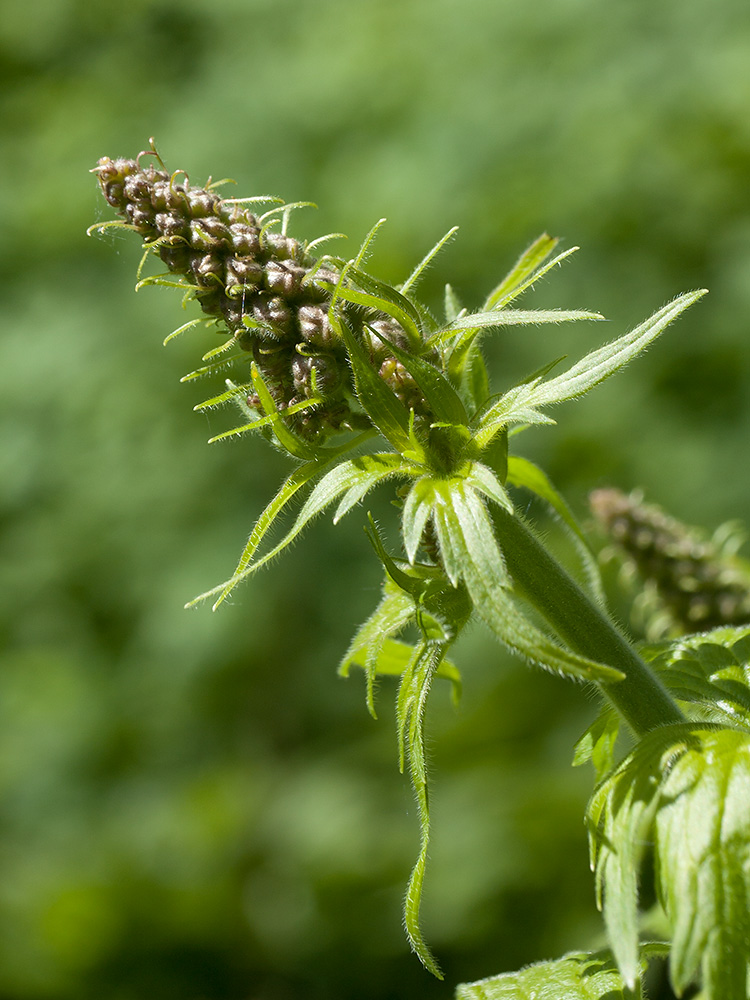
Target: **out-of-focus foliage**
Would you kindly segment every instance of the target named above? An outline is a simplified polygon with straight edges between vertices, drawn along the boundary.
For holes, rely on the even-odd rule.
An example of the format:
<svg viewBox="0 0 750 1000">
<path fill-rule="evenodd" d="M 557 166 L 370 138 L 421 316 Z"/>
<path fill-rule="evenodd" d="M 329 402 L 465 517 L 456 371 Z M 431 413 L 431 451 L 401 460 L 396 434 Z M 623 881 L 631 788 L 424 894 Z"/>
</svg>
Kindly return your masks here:
<svg viewBox="0 0 750 1000">
<path fill-rule="evenodd" d="M 603 483 L 644 488 L 679 517 L 709 526 L 747 514 L 750 349 L 744 336 L 750 299 L 750 11 L 745 0 L 666 0 L 659 2 L 451 0 L 135 2 L 29 0 L 7 5 L 0 20 L 0 184 L 2 297 L 0 487 L 0 642 L 0 998 L 156 998 L 267 999 L 446 995 L 406 952 L 398 912 L 417 840 L 410 792 L 397 773 L 385 681 L 377 724 L 366 715 L 362 686 L 334 675 L 352 633 L 376 603 L 380 575 L 355 517 L 335 530 L 321 521 L 289 558 L 246 587 L 218 614 L 182 611 L 182 601 L 227 575 L 250 524 L 288 469 L 283 460 L 251 440 L 206 447 L 217 425 L 190 412 L 202 391 L 176 382 L 196 357 L 197 332 L 161 350 L 160 340 L 181 321 L 177 297 L 151 290 L 132 294 L 138 241 L 120 237 L 86 240 L 85 227 L 105 214 L 89 168 L 102 155 L 135 155 L 153 134 L 170 167 L 184 166 L 196 180 L 234 175 L 247 190 L 315 201 L 322 207 L 309 232 L 348 231 L 354 246 L 380 215 L 388 216 L 370 268 L 398 282 L 452 223 L 462 228 L 423 286 L 436 302 L 445 279 L 474 308 L 528 240 L 545 229 L 585 248 L 529 305 L 588 306 L 628 328 L 682 289 L 707 285 L 713 294 L 629 372 L 575 408 L 560 409 L 558 430 L 527 434 L 531 451 L 580 513 L 584 492 Z M 466 693 L 457 715 L 446 696 L 435 698 L 428 725 L 436 793 L 424 920 L 449 982 L 465 981 L 588 944 L 597 927 L 581 820 L 588 776 L 566 770 L 570 749 L 591 712 L 581 692 L 510 663 L 478 632 L 455 651 Z M 509 331 L 487 346 L 499 389 L 548 358 L 550 336 L 573 355 L 601 341 L 601 329 Z"/>
</svg>

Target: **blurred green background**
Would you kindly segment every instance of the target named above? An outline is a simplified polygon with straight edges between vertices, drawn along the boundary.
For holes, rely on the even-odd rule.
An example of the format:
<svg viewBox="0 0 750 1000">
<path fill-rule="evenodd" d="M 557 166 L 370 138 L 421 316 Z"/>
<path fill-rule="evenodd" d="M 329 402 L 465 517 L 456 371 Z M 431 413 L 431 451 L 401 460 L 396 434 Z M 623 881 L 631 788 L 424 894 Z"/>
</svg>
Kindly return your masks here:
<svg viewBox="0 0 750 1000">
<path fill-rule="evenodd" d="M 708 525 L 747 516 L 750 265 L 750 8 L 745 0 L 348 0 L 218 0 L 213 1 L 6 0 L 0 7 L 0 193 L 2 292 L 0 489 L 2 602 L 0 606 L 0 998 L 45 1000 L 285 1000 L 451 996 L 452 985 L 590 944 L 599 934 L 581 818 L 592 775 L 569 769 L 572 744 L 595 711 L 584 692 L 513 662 L 477 629 L 456 652 L 466 689 L 458 712 L 438 687 L 428 715 L 435 830 L 424 907 L 424 928 L 446 971 L 447 985 L 432 980 L 409 954 L 400 925 L 401 896 L 417 849 L 417 822 L 408 783 L 396 770 L 392 684 L 381 685 L 378 723 L 366 715 L 361 677 L 342 682 L 334 672 L 354 628 L 378 600 L 379 574 L 356 512 L 336 530 L 323 518 L 285 558 L 238 592 L 221 613 L 181 610 L 185 600 L 228 575 L 250 526 L 288 467 L 259 440 L 204 444 L 230 417 L 192 414 L 206 387 L 177 380 L 213 342 L 193 330 L 163 351 L 160 340 L 183 320 L 178 293 L 149 289 L 133 295 L 139 245 L 129 234 L 86 238 L 86 226 L 110 217 L 89 170 L 100 156 L 136 155 L 154 135 L 168 167 L 187 169 L 193 181 L 234 176 L 238 195 L 274 193 L 321 206 L 295 223 L 303 236 L 346 231 L 353 249 L 376 218 L 388 216 L 370 266 L 385 279 L 398 282 L 445 230 L 459 223 L 459 236 L 433 267 L 422 293 L 437 307 L 445 280 L 474 308 L 529 241 L 545 229 L 584 249 L 526 299 L 526 303 L 600 309 L 610 325 L 514 329 L 488 345 L 497 388 L 565 351 L 575 355 L 635 324 L 679 292 L 706 284 L 712 292 L 631 369 L 578 405 L 559 408 L 557 428 L 532 430 L 520 441 L 585 517 L 586 493 L 597 485 L 638 486 L 681 518 Z"/>
</svg>

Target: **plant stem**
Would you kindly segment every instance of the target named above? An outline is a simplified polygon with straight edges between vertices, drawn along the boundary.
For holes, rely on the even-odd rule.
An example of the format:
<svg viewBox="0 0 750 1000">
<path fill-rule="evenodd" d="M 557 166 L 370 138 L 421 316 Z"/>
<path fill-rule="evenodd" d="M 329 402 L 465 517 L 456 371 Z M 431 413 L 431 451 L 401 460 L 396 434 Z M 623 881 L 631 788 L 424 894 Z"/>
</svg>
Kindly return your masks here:
<svg viewBox="0 0 750 1000">
<path fill-rule="evenodd" d="M 608 700 L 612 702 L 638 736 L 659 726 L 686 721 L 666 689 L 624 636 L 601 609 L 595 605 L 519 517 L 493 504 L 492 515 L 502 551 L 509 571 L 519 589 L 519 593 L 539 611 L 562 639 L 575 651 L 582 655 L 620 670 L 626 675 L 624 680 L 609 684 L 601 683 L 597 685 Z"/>
</svg>

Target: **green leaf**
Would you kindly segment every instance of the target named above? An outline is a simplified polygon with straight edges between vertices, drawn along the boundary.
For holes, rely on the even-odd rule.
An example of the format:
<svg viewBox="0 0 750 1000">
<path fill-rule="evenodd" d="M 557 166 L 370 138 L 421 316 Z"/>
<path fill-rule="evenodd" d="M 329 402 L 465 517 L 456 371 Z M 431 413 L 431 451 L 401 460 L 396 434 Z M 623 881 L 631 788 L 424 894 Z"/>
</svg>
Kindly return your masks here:
<svg viewBox="0 0 750 1000">
<path fill-rule="evenodd" d="M 396 358 L 412 376 L 432 412 L 438 420 L 453 424 L 466 424 L 467 414 L 463 402 L 445 375 L 428 361 L 400 348 L 379 331 L 376 335 L 387 342 L 390 350 Z"/>
<path fill-rule="evenodd" d="M 404 923 L 411 946 L 425 967 L 439 979 L 444 978 L 422 934 L 420 923 L 420 910 L 430 834 L 430 819 L 424 741 L 424 716 L 426 703 L 432 680 L 450 644 L 423 641 L 416 648 L 413 656 L 402 676 L 397 702 L 397 723 L 401 760 L 406 753 L 410 776 L 418 807 L 421 841 L 419 854 L 408 883 L 404 905 Z"/>
<path fill-rule="evenodd" d="M 560 241 L 544 233 L 539 237 L 524 251 L 506 276 L 491 292 L 485 302 L 484 309 L 491 309 L 496 307 L 498 303 L 506 302 L 518 296 L 523 289 L 538 271 Z M 574 251 L 569 249 L 566 255 Z"/>
<path fill-rule="evenodd" d="M 512 514 L 514 510 L 512 501 L 506 490 L 495 473 L 488 466 L 475 461 L 465 479 L 466 484 L 474 489 L 480 494 L 493 501 Z"/>
<path fill-rule="evenodd" d="M 615 744 L 621 727 L 621 718 L 616 710 L 609 706 L 605 706 L 600 712 L 597 718 L 577 742 L 574 749 L 573 766 L 580 766 L 590 761 L 594 766 L 598 781 L 611 771 L 614 765 Z"/>
<path fill-rule="evenodd" d="M 634 992 L 625 985 L 610 952 L 605 950 L 594 953 L 571 953 L 558 960 L 542 962 L 528 966 L 519 971 L 494 976 L 472 983 L 458 985 L 455 995 L 456 1000 L 639 1000 L 641 994 L 639 983 Z"/>
<path fill-rule="evenodd" d="M 414 645 L 388 638 L 384 638 L 373 664 L 375 676 L 401 676 L 414 655 Z M 453 687 L 453 700 L 456 705 L 461 697 L 462 681 L 460 671 L 452 661 L 444 659 L 435 672 L 435 677 L 449 680 Z M 339 669 L 340 676 L 348 676 L 352 665 L 368 670 L 370 661 L 369 648 L 361 647 L 350 651 Z M 412 605 L 410 618 L 414 617 Z"/>
<path fill-rule="evenodd" d="M 453 322 L 463 311 L 463 307 L 454 290 L 450 284 L 446 284 L 444 294 L 444 306 L 446 319 L 449 324 Z"/>
<path fill-rule="evenodd" d="M 314 449 L 305 442 L 293 435 L 282 421 L 279 412 L 276 411 L 257 418 L 246 424 L 238 426 L 219 433 L 208 439 L 208 443 L 212 444 L 265 428 L 271 428 L 278 438 L 285 441 L 284 448 L 297 458 L 309 458 L 314 453 Z M 318 406 L 319 400 L 312 399 L 302 401 L 286 408 L 283 413 L 288 416 Z M 230 399 L 236 397 L 237 393 L 232 392 Z M 205 408 L 203 403 L 200 408 Z"/>
<path fill-rule="evenodd" d="M 555 424 L 554 420 L 539 411 L 529 404 L 529 398 L 537 382 L 529 384 L 524 383 L 513 388 L 507 392 L 498 400 L 481 413 L 477 421 L 477 429 L 474 436 L 475 444 L 480 451 L 485 450 L 498 433 L 513 424 Z"/>
<path fill-rule="evenodd" d="M 347 349 L 352 367 L 358 399 L 375 426 L 391 445 L 401 453 L 414 451 L 414 444 L 410 432 L 409 411 L 375 371 L 365 352 L 344 321 L 331 315 L 332 324 L 339 329 Z"/>
<path fill-rule="evenodd" d="M 673 987 L 680 995 L 700 969 L 707 1000 L 745 1000 L 750 962 L 750 814 L 750 735 L 733 729 L 695 731 L 685 742 L 682 753 L 674 759 L 661 787 L 663 803 L 656 816 L 656 846 L 659 895 L 673 929 L 670 970 Z"/>
<path fill-rule="evenodd" d="M 224 392 L 216 396 L 203 401 L 193 407 L 194 411 L 199 412 L 218 407 L 228 402 L 233 402 L 239 396 L 247 395 L 253 388 L 252 383 L 234 384 Z"/>
<path fill-rule="evenodd" d="M 339 668 L 339 675 L 348 677 L 351 665 L 361 666 L 365 670 L 367 686 L 366 700 L 368 709 L 373 718 L 377 718 L 374 703 L 374 683 L 376 675 L 382 668 L 382 655 L 387 644 L 391 641 L 390 637 L 401 632 L 415 618 L 415 605 L 410 595 L 394 584 L 386 577 L 381 601 L 373 613 L 357 631 Z M 405 668 L 405 663 L 399 673 Z"/>
<path fill-rule="evenodd" d="M 210 363 L 199 368 L 187 374 L 180 379 L 182 383 L 217 373 L 228 368 L 237 361 L 246 360 L 247 355 L 241 354 L 234 354 L 219 361 Z"/>
<path fill-rule="evenodd" d="M 646 646 L 641 651 L 644 658 L 654 664 L 665 684 L 681 701 L 700 706 L 707 718 L 715 720 L 722 719 L 728 724 L 750 730 L 750 626 L 733 627 L 723 626 L 711 631 Z"/>
<path fill-rule="evenodd" d="M 400 292 L 405 295 L 407 291 L 414 287 L 437 254 L 452 238 L 458 230 L 458 226 L 454 226 L 444 235 L 415 268 L 407 279 L 400 287 Z"/>
<path fill-rule="evenodd" d="M 436 333 L 432 339 L 442 343 L 457 332 L 481 330 L 511 325 L 530 325 L 588 320 L 604 320 L 601 314 L 589 311 L 553 309 L 547 310 L 513 310 L 497 309 L 495 310 L 464 314 Z"/>
<path fill-rule="evenodd" d="M 653 861 L 658 896 L 669 922 L 672 937 L 670 971 L 673 987 L 679 995 L 700 975 L 706 1000 L 745 1000 L 750 961 L 750 822 L 750 733 L 696 722 L 663 727 L 647 734 L 610 777 L 597 788 L 588 809 L 592 864 L 595 870 L 598 902 L 602 902 L 610 941 L 625 981 L 632 984 L 637 974 L 637 876 L 648 842 L 654 841 Z"/>
<path fill-rule="evenodd" d="M 643 737 L 635 749 L 594 792 L 587 809 L 591 862 L 595 874 L 597 906 L 603 909 L 610 944 L 625 982 L 633 988 L 638 975 L 638 875 L 651 835 L 654 816 L 659 804 L 659 789 L 663 773 L 671 761 L 675 746 L 689 731 L 689 725 L 664 727 L 650 732 Z"/>
<path fill-rule="evenodd" d="M 164 339 L 163 344 L 165 346 L 172 340 L 188 329 L 200 325 L 207 325 L 215 322 L 215 319 L 197 318 L 185 323 L 173 331 Z"/>
<path fill-rule="evenodd" d="M 603 381 L 621 368 L 641 352 L 674 320 L 686 309 L 707 293 L 706 288 L 681 295 L 665 306 L 631 332 L 589 354 L 565 372 L 554 378 L 529 387 L 526 405 L 534 406 L 549 405 L 578 397 Z"/>
<path fill-rule="evenodd" d="M 254 361 L 251 366 L 251 377 L 254 388 L 264 412 L 270 420 L 273 433 L 280 447 L 294 457 L 307 460 L 315 456 L 315 447 L 294 433 L 286 424 Z M 284 412 L 289 413 L 293 409 L 290 407 Z"/>
<path fill-rule="evenodd" d="M 257 564 L 252 564 L 252 559 L 261 543 L 279 515 L 298 491 L 319 476 L 338 458 L 370 437 L 372 432 L 365 432 L 354 440 L 334 449 L 320 449 L 315 458 L 299 467 L 289 476 L 273 499 L 264 510 L 256 522 L 233 575 L 230 579 L 195 598 L 185 606 L 189 608 L 210 597 L 220 595 L 212 609 L 216 610 L 238 583 L 257 568 Z M 287 540 L 275 548 L 274 553 L 279 551 L 293 539 L 287 536 Z M 308 501 L 312 500 L 312 494 Z"/>
<path fill-rule="evenodd" d="M 363 499 L 366 494 L 376 485 L 393 475 L 409 473 L 412 469 L 404 460 L 401 455 L 389 453 L 360 456 L 353 459 L 348 463 L 351 469 L 351 484 L 347 489 L 334 515 L 334 523 L 338 523 L 349 510 Z"/>
<path fill-rule="evenodd" d="M 423 477 L 414 482 L 406 498 L 404 505 L 402 523 L 402 531 L 405 551 L 409 562 L 413 564 L 415 560 L 417 551 L 421 542 L 426 524 L 431 512 L 435 497 L 434 490 L 435 480 L 430 477 Z"/>
</svg>

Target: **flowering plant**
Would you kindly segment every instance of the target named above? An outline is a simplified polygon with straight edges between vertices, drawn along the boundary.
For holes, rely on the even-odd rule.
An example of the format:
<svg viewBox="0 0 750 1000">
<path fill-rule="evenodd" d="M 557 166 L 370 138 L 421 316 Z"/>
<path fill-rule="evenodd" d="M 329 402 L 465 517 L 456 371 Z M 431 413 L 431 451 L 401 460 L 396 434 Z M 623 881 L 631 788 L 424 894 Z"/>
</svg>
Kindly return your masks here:
<svg viewBox="0 0 750 1000">
<path fill-rule="evenodd" d="M 371 516 L 366 524 L 370 542 L 384 573 L 382 600 L 354 637 L 340 670 L 362 667 L 367 679 L 367 705 L 374 715 L 374 683 L 379 674 L 400 675 L 397 703 L 399 761 L 409 769 L 419 809 L 422 845 L 406 891 L 405 926 L 412 947 L 429 971 L 441 973 L 420 929 L 419 911 L 429 838 L 430 816 L 423 733 L 424 706 L 434 677 L 461 681 L 449 651 L 470 620 L 480 618 L 503 644 L 533 664 L 597 687 L 605 701 L 602 716 L 577 746 L 576 760 L 593 760 L 601 779 L 588 810 L 592 858 L 612 951 L 575 955 L 457 989 L 462 998 L 526 996 L 541 988 L 566 997 L 616 997 L 636 988 L 647 961 L 670 950 L 669 944 L 638 944 L 637 883 L 646 841 L 653 840 L 659 897 L 671 931 L 671 978 L 678 991 L 700 977 L 708 1000 L 744 999 L 750 929 L 750 821 L 736 799 L 750 780 L 750 693 L 746 679 L 746 630 L 734 629 L 640 654 L 604 611 L 595 561 L 571 510 L 542 470 L 509 447 L 509 438 L 531 424 L 554 424 L 547 408 L 587 393 L 638 355 L 705 290 L 682 294 L 632 330 L 559 372 L 559 357 L 516 385 L 492 391 L 480 346 L 484 334 L 511 325 L 600 320 L 595 312 L 516 308 L 516 299 L 575 250 L 557 252 L 557 241 L 545 234 L 529 246 L 476 312 L 466 309 L 448 285 L 441 320 L 414 295 L 421 275 L 455 231 L 449 231 L 397 288 L 376 279 L 364 266 L 379 222 L 351 260 L 321 252 L 331 235 L 305 243 L 289 235 L 291 215 L 303 205 L 270 198 L 220 198 L 216 183 L 194 188 L 185 175 L 167 172 L 153 146 L 134 160 L 102 158 L 94 169 L 105 197 L 122 219 L 97 225 L 134 229 L 144 241 L 144 257 L 157 256 L 168 270 L 138 281 L 180 288 L 206 314 L 184 323 L 166 339 L 203 323 L 226 335 L 186 380 L 232 371 L 221 390 L 196 407 L 199 411 L 234 403 L 243 422 L 211 438 L 216 441 L 257 431 L 295 462 L 290 474 L 256 521 L 233 575 L 190 603 L 211 599 L 215 609 L 235 588 L 290 544 L 317 515 L 333 505 L 335 522 L 354 510 L 373 488 L 389 482 L 400 513 L 401 545 L 391 553 Z M 550 553 L 513 504 L 508 487 L 529 489 L 551 505 L 572 533 L 587 572 L 588 584 L 581 587 Z M 727 698 L 700 652 L 709 646 L 731 660 L 735 711 L 709 719 L 706 704 Z M 292 525 L 276 544 L 267 544 L 271 529 L 299 494 L 307 494 Z M 635 739 L 633 751 L 617 764 L 613 745 L 622 719 Z M 687 649 L 697 662 L 692 687 L 674 682 Z M 411 645 L 400 637 L 409 625 L 418 637 Z"/>
</svg>

